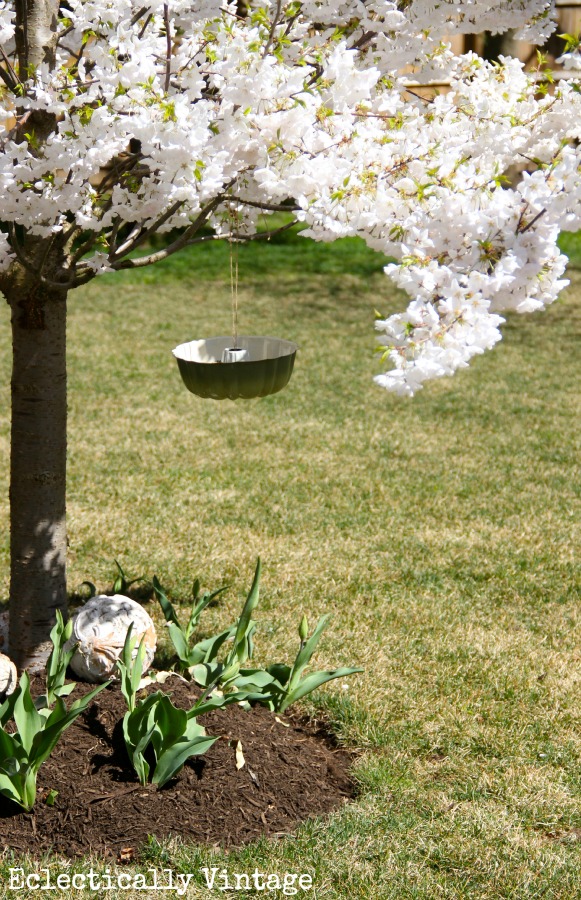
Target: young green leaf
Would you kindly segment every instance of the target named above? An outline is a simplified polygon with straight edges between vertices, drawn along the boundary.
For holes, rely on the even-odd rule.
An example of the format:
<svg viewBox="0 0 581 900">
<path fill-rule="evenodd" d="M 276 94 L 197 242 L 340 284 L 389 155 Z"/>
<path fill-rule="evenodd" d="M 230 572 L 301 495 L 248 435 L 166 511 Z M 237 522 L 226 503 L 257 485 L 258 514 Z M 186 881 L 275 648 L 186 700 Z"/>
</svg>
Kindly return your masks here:
<svg viewBox="0 0 581 900">
<path fill-rule="evenodd" d="M 234 640 L 235 646 L 244 646 L 244 642 L 251 626 L 251 615 L 257 604 L 259 599 L 259 586 L 261 571 L 261 561 L 259 556 L 257 563 L 252 585 L 238 622 Z M 239 661 L 244 662 L 242 661 L 239 656 Z"/>
<path fill-rule="evenodd" d="M 214 702 L 199 703 L 188 712 L 174 706 L 168 696 L 159 691 L 138 702 L 133 710 L 128 710 L 123 719 L 123 730 L 125 742 L 129 757 L 142 784 L 146 784 L 152 771 L 145 755 L 149 747 L 155 759 L 152 778 L 152 782 L 162 786 L 180 770 L 188 757 L 205 752 L 217 738 L 206 738 L 204 729 L 198 724 L 196 716 L 226 703 L 225 698 L 214 698 Z"/>
<path fill-rule="evenodd" d="M 157 764 L 151 781 L 161 787 L 179 772 L 189 757 L 196 755 L 202 755 L 215 743 L 218 737 L 209 737 L 201 735 L 187 741 L 179 741 L 163 753 Z"/>
<path fill-rule="evenodd" d="M 165 618 L 168 623 L 173 623 L 177 628 L 181 630 L 181 628 L 177 614 L 173 606 L 169 600 L 157 577 L 154 574 L 152 581 L 153 588 Z"/>
<path fill-rule="evenodd" d="M 64 646 L 71 639 L 73 623 L 71 618 L 65 625 L 61 612 L 56 610 L 56 623 L 51 631 L 50 636 L 53 648 L 47 662 L 46 675 L 46 694 L 38 698 L 35 702 L 35 708 L 45 715 L 53 705 L 57 696 L 67 696 L 74 690 L 75 682 L 65 685 L 66 671 L 75 652 L 76 644 L 65 651 Z"/>
<path fill-rule="evenodd" d="M 309 663 L 321 638 L 322 634 L 328 623 L 330 616 L 326 615 L 320 618 L 314 631 L 310 638 L 302 644 L 290 674 L 288 690 L 292 692 L 298 684 L 304 670 Z"/>
<path fill-rule="evenodd" d="M 298 685 L 293 691 L 289 691 L 284 700 L 276 711 L 283 712 L 292 704 L 329 681 L 354 674 L 363 672 L 363 668 L 340 668 L 333 671 L 321 671 L 310 674 L 300 681 Z"/>
<path fill-rule="evenodd" d="M 30 681 L 25 671 L 14 694 L 16 699 L 2 707 L 2 727 L 0 731 L 0 792 L 28 811 L 33 807 L 36 796 L 36 781 L 39 768 L 46 761 L 62 734 L 84 710 L 98 692 L 106 688 L 107 684 L 100 685 L 78 700 L 67 711 L 63 698 L 55 696 L 53 709 L 38 711 L 30 693 Z M 4 727 L 8 710 L 12 713 L 16 730 L 8 734 Z"/>
</svg>

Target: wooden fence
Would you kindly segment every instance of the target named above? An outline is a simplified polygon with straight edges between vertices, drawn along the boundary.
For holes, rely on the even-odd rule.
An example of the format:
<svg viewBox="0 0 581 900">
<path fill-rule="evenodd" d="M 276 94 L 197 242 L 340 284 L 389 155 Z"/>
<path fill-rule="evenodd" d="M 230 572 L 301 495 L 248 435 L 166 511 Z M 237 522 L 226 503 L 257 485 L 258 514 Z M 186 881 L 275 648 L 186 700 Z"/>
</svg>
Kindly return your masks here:
<svg viewBox="0 0 581 900">
<path fill-rule="evenodd" d="M 558 27 L 542 50 L 547 54 L 551 66 L 555 66 L 555 60 L 563 53 L 564 43 L 557 35 L 563 33 L 576 34 L 581 31 L 581 0 L 557 0 L 558 18 Z M 509 31 L 503 36 L 499 36 L 498 44 L 501 52 L 507 55 L 518 57 L 529 67 L 536 63 L 537 53 L 537 46 L 523 41 L 516 41 Z M 485 35 L 464 35 L 451 38 L 452 49 L 458 53 L 472 51 L 484 56 L 485 48 Z"/>
</svg>

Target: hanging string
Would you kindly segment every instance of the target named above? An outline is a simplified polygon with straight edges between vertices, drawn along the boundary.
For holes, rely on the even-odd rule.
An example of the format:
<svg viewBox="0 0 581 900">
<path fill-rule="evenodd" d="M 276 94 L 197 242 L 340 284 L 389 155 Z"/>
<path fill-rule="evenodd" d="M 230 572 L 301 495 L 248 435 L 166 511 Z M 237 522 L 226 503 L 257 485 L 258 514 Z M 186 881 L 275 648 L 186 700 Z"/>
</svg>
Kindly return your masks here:
<svg viewBox="0 0 581 900">
<path fill-rule="evenodd" d="M 238 348 L 238 284 L 239 276 L 238 253 L 238 236 L 237 217 L 235 212 L 232 216 L 232 204 L 230 207 L 231 216 L 230 229 L 230 273 L 232 304 L 232 330 L 233 342 L 232 346 L 234 349 Z"/>
</svg>

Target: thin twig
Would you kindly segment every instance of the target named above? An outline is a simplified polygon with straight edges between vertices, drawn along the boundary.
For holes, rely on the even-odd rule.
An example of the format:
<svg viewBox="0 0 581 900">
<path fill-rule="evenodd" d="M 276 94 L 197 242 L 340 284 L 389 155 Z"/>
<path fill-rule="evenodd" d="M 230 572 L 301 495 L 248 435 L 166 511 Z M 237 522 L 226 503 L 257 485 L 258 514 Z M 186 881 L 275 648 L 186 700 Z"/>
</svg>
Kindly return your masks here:
<svg viewBox="0 0 581 900">
<path fill-rule="evenodd" d="M 144 6 L 137 11 L 132 18 L 129 23 L 129 27 L 132 27 L 149 11 L 150 7 L 148 6 Z"/>
<path fill-rule="evenodd" d="M 57 43 L 57 46 L 60 45 L 61 40 L 69 34 L 74 31 L 76 26 L 74 24 L 70 24 L 72 25 L 67 26 L 59 35 Z"/>
<path fill-rule="evenodd" d="M 294 219 L 292 221 L 271 231 L 263 232 L 258 232 L 243 239 L 247 242 L 255 240 L 269 240 L 273 237 L 290 229 L 298 224 L 298 220 Z"/>
<path fill-rule="evenodd" d="M 0 69 L 0 77 L 4 82 L 10 91 L 16 94 L 16 84 L 11 77 L 8 72 L 1 68 Z"/>
<path fill-rule="evenodd" d="M 294 219 L 292 221 L 271 231 L 259 232 L 246 236 L 237 235 L 237 241 L 240 243 L 247 243 L 256 240 L 269 240 L 274 236 L 286 231 L 298 224 L 298 220 Z M 231 235 L 205 235 L 187 242 L 187 246 L 190 246 L 202 243 L 206 243 L 212 241 L 229 240 Z"/>
<path fill-rule="evenodd" d="M 425 103 L 434 103 L 434 97 L 429 98 L 423 97 L 412 90 L 408 87 L 404 87 L 404 92 L 410 94 Z M 428 84 L 426 87 L 430 87 Z"/>
<path fill-rule="evenodd" d="M 252 207 L 275 212 L 296 212 L 300 207 L 293 205 L 281 205 L 271 204 L 259 201 L 254 201 L 241 197 L 233 196 L 232 199 L 242 204 Z"/>
<path fill-rule="evenodd" d="M 286 30 L 285 28 L 284 37 L 288 37 L 289 33 L 290 33 L 295 22 L 300 16 L 302 11 L 300 9 L 297 13 L 288 20 Z"/>
<path fill-rule="evenodd" d="M 370 31 L 365 33 L 348 49 L 353 50 L 357 50 L 361 49 L 372 40 L 377 37 L 377 33 Z"/>
<path fill-rule="evenodd" d="M 109 240 L 110 253 L 112 249 L 114 253 L 117 248 L 117 239 L 119 230 L 122 224 L 121 218 L 118 215 L 115 219 Z"/>
<path fill-rule="evenodd" d="M 0 75 L 11 90 L 15 93 L 20 93 L 15 89 L 18 87 L 22 88 L 22 84 L 2 46 L 0 46 L 0 53 L 8 71 L 0 70 Z M 12 83 L 7 80 L 8 77 Z"/>
<path fill-rule="evenodd" d="M 282 7 L 282 0 L 277 0 L 276 10 L 273 19 L 268 38 L 263 50 L 262 56 L 263 60 L 268 54 L 273 43 L 276 29 L 280 22 L 280 18 Z"/>
<path fill-rule="evenodd" d="M 516 230 L 517 234 L 520 233 L 521 227 L 524 220 L 525 214 L 529 207 L 529 202 L 525 201 L 524 207 L 522 208 L 520 212 Z"/>
<path fill-rule="evenodd" d="M 386 113 L 376 114 L 364 112 L 354 112 L 352 114 L 354 118 L 376 118 L 386 120 L 394 117 L 394 115 L 390 113 Z"/>
<path fill-rule="evenodd" d="M 176 201 L 155 223 L 145 230 L 144 226 L 140 226 L 139 232 L 133 237 L 133 231 L 126 240 L 109 259 L 121 258 L 131 252 L 143 243 L 163 225 L 167 221 L 184 205 L 185 201 Z"/>
<path fill-rule="evenodd" d="M 142 790 L 147 789 L 147 786 L 139 784 L 128 787 L 118 791 L 106 794 L 100 795 L 89 800 L 89 804 L 95 804 L 115 799 L 138 790 Z"/>
<path fill-rule="evenodd" d="M 521 152 L 518 152 L 518 155 L 530 162 L 539 167 L 539 160 L 534 158 L 532 158 Z"/>
<path fill-rule="evenodd" d="M 81 48 L 78 53 L 70 47 L 62 43 L 59 43 L 59 46 L 64 50 L 72 57 L 74 57 L 77 62 L 79 61 L 82 55 L 84 48 L 84 44 Z"/>
<path fill-rule="evenodd" d="M 153 18 L 153 14 L 151 13 L 150 12 L 146 19 L 144 24 L 141 29 L 138 35 L 138 39 L 140 40 L 142 39 L 149 24 Z"/>
<path fill-rule="evenodd" d="M 543 208 L 526 226 L 518 231 L 519 234 L 523 234 L 525 233 L 536 224 L 537 221 L 547 212 L 546 208 Z"/>
<path fill-rule="evenodd" d="M 236 19 L 236 20 L 241 22 L 245 21 L 246 16 L 240 16 L 237 12 L 233 12 L 226 7 L 223 7 L 220 11 L 225 15 L 229 15 Z"/>
<path fill-rule="evenodd" d="M 166 95 L 169 91 L 171 78 L 171 68 L 172 46 L 169 13 L 169 6 L 166 2 L 163 7 L 164 11 L 164 20 L 166 32 L 166 57 L 165 80 L 164 88 Z"/>
</svg>

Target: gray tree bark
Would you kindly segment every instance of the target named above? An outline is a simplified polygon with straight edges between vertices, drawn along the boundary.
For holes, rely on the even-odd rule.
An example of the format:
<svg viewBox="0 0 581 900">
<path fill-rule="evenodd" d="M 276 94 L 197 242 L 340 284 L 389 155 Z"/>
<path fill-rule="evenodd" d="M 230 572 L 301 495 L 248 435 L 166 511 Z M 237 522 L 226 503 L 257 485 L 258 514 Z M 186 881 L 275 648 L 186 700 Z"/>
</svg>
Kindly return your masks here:
<svg viewBox="0 0 581 900">
<path fill-rule="evenodd" d="M 57 26 L 59 6 L 58 0 L 16 0 L 15 6 L 16 12 L 16 45 L 19 59 L 20 79 L 24 81 L 40 63 L 47 62 L 52 69 L 55 64 L 55 54 L 57 38 Z"/>
<path fill-rule="evenodd" d="M 51 648 L 49 636 L 59 608 L 66 616 L 66 523 L 65 519 L 67 402 L 66 395 L 66 290 L 46 286 L 41 279 L 41 271 L 50 279 L 59 276 L 64 260 L 63 248 L 54 247 L 51 239 L 34 238 L 15 228 L 12 233 L 12 243 L 18 239 L 21 258 L 0 280 L 0 287 L 10 305 L 13 348 L 10 495 L 11 563 L 10 594 L 10 654 L 19 668 L 34 671 L 43 668 Z M 59 0 L 15 0 L 18 76 L 24 84 L 39 65 L 46 63 L 52 68 L 55 63 Z M 42 143 L 55 127 L 56 119 L 51 113 L 36 111 L 27 114 L 16 109 L 27 128 L 34 130 L 38 142 Z M 14 139 L 21 140 L 20 129 L 16 128 Z"/>
<path fill-rule="evenodd" d="M 43 668 L 51 648 L 48 638 L 58 609 L 66 616 L 66 522 L 65 518 L 66 476 L 67 383 L 66 370 L 66 293 L 38 287 L 25 278 L 23 284 L 18 281 L 7 293 L 11 314 L 13 348 L 10 494 L 11 564 L 10 599 L 10 653 L 19 669 L 39 670 Z"/>
</svg>

